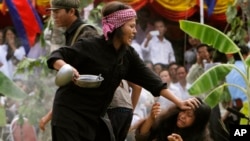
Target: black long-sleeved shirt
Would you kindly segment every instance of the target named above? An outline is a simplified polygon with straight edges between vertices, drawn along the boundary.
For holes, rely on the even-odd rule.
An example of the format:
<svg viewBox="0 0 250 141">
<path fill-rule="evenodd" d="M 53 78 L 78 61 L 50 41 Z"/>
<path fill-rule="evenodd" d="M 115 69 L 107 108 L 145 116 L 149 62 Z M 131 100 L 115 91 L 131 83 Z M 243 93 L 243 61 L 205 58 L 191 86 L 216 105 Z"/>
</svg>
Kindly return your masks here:
<svg viewBox="0 0 250 141">
<path fill-rule="evenodd" d="M 70 27 L 66 30 L 64 34 L 65 36 L 66 41 L 65 45 L 68 46 L 70 46 L 72 42 L 74 35 L 79 27 L 83 24 L 86 24 L 79 18 L 75 20 Z M 89 25 L 87 26 L 86 26 L 81 30 L 77 36 L 77 40 L 80 36 L 80 35 L 87 31 L 96 30 L 95 28 Z"/>
<path fill-rule="evenodd" d="M 124 79 L 139 85 L 150 91 L 154 96 L 158 96 L 162 89 L 166 88 L 166 84 L 162 83 L 159 77 L 154 74 L 151 70 L 147 68 L 139 57 L 139 56 L 132 47 L 123 47 L 123 49 L 116 51 L 113 45 L 105 41 L 104 36 L 96 38 L 81 39 L 72 47 L 62 47 L 52 53 L 47 62 L 49 68 L 53 68 L 54 62 L 58 59 L 62 59 L 69 64 L 78 70 L 79 74 L 90 74 L 97 75 L 102 74 L 104 80 L 99 88 L 83 88 L 79 87 L 72 82 L 69 84 L 58 89 L 54 100 L 52 124 L 63 127 L 82 132 L 86 138 L 93 139 L 95 136 L 95 129 L 98 124 L 98 118 L 103 115 L 112 99 L 115 90 L 122 79 Z"/>
</svg>

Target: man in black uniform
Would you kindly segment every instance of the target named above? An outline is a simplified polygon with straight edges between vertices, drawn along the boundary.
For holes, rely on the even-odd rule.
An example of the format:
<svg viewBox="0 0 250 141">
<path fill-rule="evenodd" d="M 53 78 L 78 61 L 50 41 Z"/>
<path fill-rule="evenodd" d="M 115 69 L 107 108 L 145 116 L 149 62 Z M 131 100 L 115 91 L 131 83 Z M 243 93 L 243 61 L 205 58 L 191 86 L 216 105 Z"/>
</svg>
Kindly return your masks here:
<svg viewBox="0 0 250 141">
<path fill-rule="evenodd" d="M 82 38 L 71 47 L 62 47 L 52 52 L 47 62 L 49 68 L 59 70 L 62 66 L 67 65 L 73 66 L 72 67 L 75 79 L 81 74 L 90 74 L 97 75 L 102 74 L 104 79 L 98 88 L 81 88 L 72 81 L 65 85 L 66 86 L 59 87 L 56 93 L 53 105 L 52 128 L 52 141 L 113 141 L 109 136 L 113 131 L 108 128 L 108 122 L 103 118 L 109 105 L 113 98 L 114 92 L 119 85 L 122 79 L 127 80 L 143 87 L 148 90 L 155 96 L 161 95 L 175 103 L 179 107 L 182 109 L 188 109 L 193 108 L 199 105 L 199 102 L 194 99 L 190 99 L 183 101 L 176 97 L 166 88 L 167 84 L 163 83 L 158 76 L 148 69 L 135 51 L 130 45 L 136 33 L 136 12 L 130 6 L 117 1 L 113 1 L 104 6 L 102 16 L 102 22 L 103 36 L 95 37 L 86 39 Z"/>
<path fill-rule="evenodd" d="M 66 44 L 64 44 L 68 46 L 73 45 L 73 44 L 78 38 L 82 34 L 87 31 L 93 31 L 97 32 L 95 28 L 92 26 L 84 23 L 80 18 L 79 12 L 78 10 L 80 3 L 80 1 L 78 0 L 52 0 L 51 3 L 51 8 L 49 8 L 47 9 L 52 11 L 52 16 L 54 20 L 55 26 L 59 27 L 63 27 L 66 28 L 66 32 L 64 33 L 66 40 Z"/>
<path fill-rule="evenodd" d="M 46 9 L 52 11 L 52 16 L 54 20 L 54 23 L 56 27 L 62 27 L 66 29 L 65 33 L 64 33 L 66 41 L 65 45 L 68 46 L 72 46 L 77 40 L 78 39 L 82 37 L 83 38 L 93 35 L 97 35 L 98 33 L 95 27 L 91 25 L 87 24 L 84 23 L 80 18 L 79 12 L 78 9 L 80 4 L 79 0 L 51 0 L 51 8 Z M 52 114 L 52 110 L 45 115 L 45 116 L 41 118 L 40 123 L 40 127 L 43 131 L 45 128 L 45 126 L 48 121 L 50 121 Z"/>
</svg>

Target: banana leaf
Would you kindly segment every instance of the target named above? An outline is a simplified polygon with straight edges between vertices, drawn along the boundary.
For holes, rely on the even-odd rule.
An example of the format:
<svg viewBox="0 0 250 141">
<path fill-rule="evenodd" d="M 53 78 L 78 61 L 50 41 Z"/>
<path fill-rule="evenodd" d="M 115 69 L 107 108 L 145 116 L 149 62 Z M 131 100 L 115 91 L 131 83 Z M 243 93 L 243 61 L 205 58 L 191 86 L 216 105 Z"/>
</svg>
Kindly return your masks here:
<svg viewBox="0 0 250 141">
<path fill-rule="evenodd" d="M 199 95 L 210 91 L 216 87 L 217 87 L 224 82 L 226 76 L 235 66 L 231 64 L 220 64 L 215 66 L 214 66 L 209 69 L 200 76 L 191 86 L 188 90 L 191 95 Z"/>
<path fill-rule="evenodd" d="M 4 107 L 0 105 L 0 127 L 2 127 L 6 125 L 6 122 L 7 120 L 6 117 L 7 119 L 6 114 Z"/>
<path fill-rule="evenodd" d="M 250 116 L 248 112 L 249 110 L 249 106 L 247 102 L 244 102 L 243 105 L 242 109 L 239 111 L 242 113 L 247 117 L 249 117 Z M 247 119 L 243 118 L 241 118 L 240 121 L 240 125 L 245 125 L 249 124 L 249 121 Z"/>
<path fill-rule="evenodd" d="M 198 39 L 203 43 L 205 43 L 209 45 L 212 45 L 212 47 L 217 49 L 218 50 L 223 53 L 228 54 L 236 53 L 240 51 L 238 47 L 227 35 L 215 28 L 211 26 L 203 24 L 196 22 L 189 21 L 185 20 L 180 20 L 180 28 L 185 32 L 191 36 Z"/>
<path fill-rule="evenodd" d="M 245 63 L 249 68 L 250 64 L 250 56 L 248 56 L 245 61 Z"/>
<path fill-rule="evenodd" d="M 212 107 L 212 108 L 216 106 L 220 101 L 225 100 L 231 99 L 231 97 L 227 88 L 226 85 L 221 85 L 217 87 L 207 94 L 207 96 L 206 96 L 204 101 L 211 107 Z"/>
<path fill-rule="evenodd" d="M 0 93 L 8 97 L 16 100 L 20 100 L 26 97 L 28 95 L 21 89 L 11 80 L 1 72 L 0 73 Z"/>
</svg>

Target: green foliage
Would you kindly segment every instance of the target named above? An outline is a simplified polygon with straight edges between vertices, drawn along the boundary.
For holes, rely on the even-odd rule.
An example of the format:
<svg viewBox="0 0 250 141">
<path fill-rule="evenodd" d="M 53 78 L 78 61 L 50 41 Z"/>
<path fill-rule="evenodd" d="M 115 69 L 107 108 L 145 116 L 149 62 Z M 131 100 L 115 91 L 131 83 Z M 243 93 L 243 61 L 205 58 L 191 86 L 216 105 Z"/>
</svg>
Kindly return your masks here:
<svg viewBox="0 0 250 141">
<path fill-rule="evenodd" d="M 240 45 L 244 45 L 246 43 L 244 39 L 245 39 L 246 36 L 249 29 L 246 28 L 249 27 L 250 17 L 250 0 L 237 0 L 235 3 L 231 4 L 229 4 L 226 12 L 227 20 L 228 24 L 230 25 L 230 29 L 227 33 L 228 37 L 232 39 L 233 41 L 238 42 L 239 42 Z M 241 13 L 237 12 L 240 10 L 238 9 L 241 9 Z M 226 28 L 225 30 L 227 30 Z"/>
<path fill-rule="evenodd" d="M 5 108 L 1 105 L 0 106 L 0 118 L 1 116 L 0 121 L 0 127 L 7 125 L 6 124 L 7 119 L 6 116 Z"/>
<path fill-rule="evenodd" d="M 81 9 L 87 6 L 92 3 L 93 3 L 93 0 L 80 0 L 80 9 Z"/>
<path fill-rule="evenodd" d="M 101 23 L 100 18 L 101 20 L 101 11 L 104 5 L 104 3 L 100 3 L 97 7 L 90 11 L 90 14 L 87 22 L 91 24 L 96 24 L 100 25 Z"/>
<path fill-rule="evenodd" d="M 52 70 L 48 69 L 47 64 L 47 56 L 42 56 L 37 59 L 28 58 L 24 58 L 23 60 L 18 63 L 16 73 L 22 74 L 28 72 L 30 74 L 34 74 L 37 69 L 41 70 L 41 75 L 47 76 L 51 71 Z"/>
<path fill-rule="evenodd" d="M 239 49 L 235 43 L 227 36 L 222 32 L 215 28 L 208 25 L 202 24 L 195 22 L 183 20 L 180 20 L 180 27 L 183 31 L 187 33 L 191 36 L 195 38 L 200 39 L 202 43 L 207 43 L 205 44 L 211 45 L 215 48 L 221 52 L 226 53 L 226 54 L 239 52 Z"/>
<path fill-rule="evenodd" d="M 227 88 L 226 89 L 225 85 L 219 85 L 219 86 L 213 89 L 212 90 L 212 91 L 208 93 L 205 99 L 205 102 L 212 107 L 214 107 L 221 101 L 229 101 L 230 99 L 230 95 Z"/>
<path fill-rule="evenodd" d="M 248 56 L 245 61 L 245 63 L 248 65 L 246 66 L 250 66 L 250 56 Z"/>
<path fill-rule="evenodd" d="M 16 100 L 21 100 L 23 99 L 28 95 L 21 89 L 11 80 L 0 71 L 0 93 L 3 94 L 3 95 Z"/>
<path fill-rule="evenodd" d="M 56 86 L 52 84 L 54 83 L 54 77 L 49 76 L 45 77 L 41 77 L 43 78 L 37 76 L 31 75 L 30 77 L 31 79 L 26 80 L 24 83 L 24 84 L 33 89 L 28 90 L 29 92 L 29 96 L 28 96 L 20 102 L 20 105 L 18 111 L 20 114 L 29 119 L 29 122 L 34 125 L 37 125 L 38 123 L 38 119 L 40 119 L 52 106 L 52 98 L 56 90 Z"/>
<path fill-rule="evenodd" d="M 216 87 L 224 82 L 226 75 L 230 72 L 233 67 L 234 69 L 234 65 L 230 64 L 219 64 L 221 65 L 217 65 L 211 68 L 204 73 L 194 82 L 192 86 L 189 90 L 189 94 L 190 93 L 194 95 L 198 95 L 205 92 L 206 93 L 210 91 Z"/>
<path fill-rule="evenodd" d="M 246 74 L 239 70 L 235 65 L 231 64 L 223 64 L 214 66 L 202 74 L 192 85 L 189 91 L 191 95 L 201 95 L 206 94 L 205 102 L 209 104 L 212 107 L 218 104 L 222 100 L 228 99 L 228 91 L 227 86 L 232 86 L 237 88 L 244 92 L 248 98 L 248 105 L 250 105 L 250 83 L 249 68 L 248 64 L 250 64 L 249 58 L 246 59 L 246 62 L 244 61 L 239 49 L 235 43 L 223 33 L 216 29 L 208 25 L 187 21 L 180 21 L 181 29 L 191 36 L 201 40 L 201 42 L 211 45 L 215 48 L 221 52 L 226 54 L 231 53 L 238 53 L 244 63 L 247 70 Z M 243 77 L 247 87 L 245 89 L 241 86 L 233 84 L 229 84 L 224 81 L 227 75 L 233 68 Z M 248 115 L 250 115 L 250 109 L 249 107 Z"/>
</svg>

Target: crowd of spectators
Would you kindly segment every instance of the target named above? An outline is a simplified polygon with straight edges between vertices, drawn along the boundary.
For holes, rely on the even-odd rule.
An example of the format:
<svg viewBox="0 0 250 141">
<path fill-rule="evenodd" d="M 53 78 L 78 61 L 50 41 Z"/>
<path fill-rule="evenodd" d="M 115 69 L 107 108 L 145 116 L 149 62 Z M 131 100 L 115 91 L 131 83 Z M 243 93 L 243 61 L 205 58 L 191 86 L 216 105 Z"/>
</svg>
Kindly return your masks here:
<svg viewBox="0 0 250 141">
<path fill-rule="evenodd" d="M 164 19 L 160 19 L 158 18 L 153 21 L 151 19 L 150 13 L 147 9 L 143 9 L 138 12 L 137 34 L 131 45 L 149 68 L 161 77 L 162 81 L 167 83 L 170 90 L 178 97 L 184 100 L 193 96 L 189 95 L 188 89 L 197 78 L 207 70 L 206 66 L 214 63 L 213 49 L 209 46 L 200 42 L 199 40 L 188 37 L 189 44 L 192 47 L 184 52 L 184 64 L 177 63 L 174 48 L 169 40 L 165 36 L 167 32 L 167 27 Z M 16 33 L 17 29 L 8 26 L 0 30 L 0 71 L 11 80 L 15 81 L 23 78 L 21 75 L 15 74 L 17 64 L 25 58 L 31 58 L 36 59 L 49 53 L 57 45 L 63 44 L 60 39 L 60 43 L 53 41 L 54 38 L 47 38 L 52 40 L 48 42 L 44 45 L 41 43 L 40 36 L 42 35 L 37 35 L 35 44 L 30 48 L 29 52 L 25 52 L 24 46 L 22 44 Z M 129 132 L 128 131 L 127 141 L 132 141 L 136 139 L 134 138 L 136 130 L 143 121 L 147 118 L 151 111 L 151 109 L 155 102 L 160 103 L 163 112 L 168 110 L 174 104 L 162 97 L 153 97 L 146 89 L 142 88 L 139 100 L 133 111 L 134 113 Z M 226 119 L 223 111 L 224 109 L 220 107 L 217 119 L 212 120 Z M 223 140 L 215 134 L 218 134 L 211 131 L 211 137 L 215 140 Z M 242 95 L 233 99 L 231 105 L 235 106 L 233 101 L 239 99 L 243 101 L 247 99 L 241 99 Z M 1 105 L 5 104 L 5 98 L 1 95 Z M 226 79 L 229 81 L 235 82 L 234 77 Z M 152 31 L 158 31 L 158 34 L 152 34 Z M 9 105 L 8 108 L 13 109 L 13 105 Z M 218 127 L 220 125 L 213 125 L 214 127 Z M 60 34 L 64 33 L 59 29 Z M 248 51 L 243 55 L 248 55 Z M 245 47 L 246 51 L 250 49 Z M 225 63 L 224 61 L 219 63 Z M 250 41 L 248 43 L 249 46 Z"/>
</svg>

